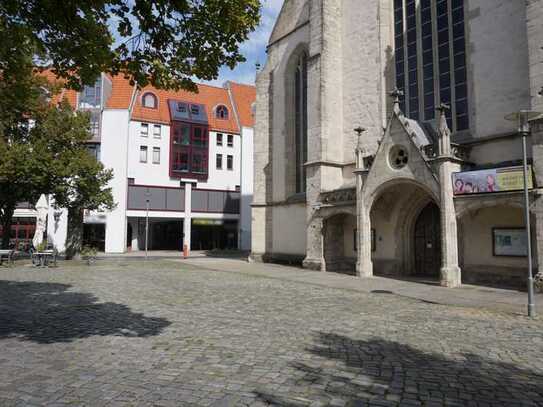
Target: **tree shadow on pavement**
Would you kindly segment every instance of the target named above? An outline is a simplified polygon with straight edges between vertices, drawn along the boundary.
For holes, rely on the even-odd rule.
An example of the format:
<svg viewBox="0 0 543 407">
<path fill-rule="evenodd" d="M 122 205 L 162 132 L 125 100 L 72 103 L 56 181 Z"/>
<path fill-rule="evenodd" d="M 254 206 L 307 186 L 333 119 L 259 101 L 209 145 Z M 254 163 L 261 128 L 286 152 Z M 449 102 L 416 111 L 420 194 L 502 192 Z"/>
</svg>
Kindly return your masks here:
<svg viewBox="0 0 543 407">
<path fill-rule="evenodd" d="M 407 345 L 378 338 L 367 340 L 354 340 L 345 336 L 321 332 L 317 334 L 315 344 L 306 350 L 313 355 L 308 362 L 290 364 L 295 373 L 284 383 L 285 392 L 280 389 L 274 393 L 255 391 L 259 399 L 268 404 L 286 407 L 298 407 L 310 405 L 381 406 L 437 406 L 441 405 L 460 406 L 543 406 L 543 371 L 526 369 L 510 364 L 488 359 L 472 354 L 458 354 L 452 359 L 436 353 L 425 352 Z"/>
<path fill-rule="evenodd" d="M 67 342 L 96 335 L 101 336 L 110 336 L 145 337 L 159 335 L 165 327 L 169 326 L 170 322 L 162 318 L 147 317 L 142 314 L 133 312 L 126 305 L 109 302 L 99 304 L 97 298 L 91 294 L 69 291 L 70 285 L 56 283 L 0 281 L 0 339 L 16 337 L 41 343 Z"/>
</svg>

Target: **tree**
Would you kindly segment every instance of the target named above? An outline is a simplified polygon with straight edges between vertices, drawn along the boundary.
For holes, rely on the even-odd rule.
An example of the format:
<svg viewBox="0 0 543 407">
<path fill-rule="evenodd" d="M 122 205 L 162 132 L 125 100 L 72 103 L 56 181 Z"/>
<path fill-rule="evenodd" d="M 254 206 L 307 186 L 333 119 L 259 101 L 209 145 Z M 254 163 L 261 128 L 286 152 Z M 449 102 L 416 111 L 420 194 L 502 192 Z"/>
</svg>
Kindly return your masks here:
<svg viewBox="0 0 543 407">
<path fill-rule="evenodd" d="M 57 185 L 52 194 L 56 207 L 67 208 L 68 212 L 68 225 L 66 247 L 66 257 L 71 258 L 78 255 L 82 247 L 83 229 L 83 210 L 95 211 L 110 210 L 115 207 L 111 190 L 107 185 L 113 177 L 113 170 L 105 170 L 102 164 L 97 161 L 85 148 L 77 148 L 70 156 L 58 161 L 59 166 L 63 168 L 66 182 Z"/>
<path fill-rule="evenodd" d="M 9 234 L 14 210 L 19 202 L 35 202 L 43 191 L 47 190 L 51 180 L 47 177 L 48 151 L 47 144 L 53 134 L 40 134 L 34 129 L 29 129 L 29 117 L 45 117 L 49 108 L 45 93 L 53 89 L 47 89 L 47 84 L 44 79 L 33 75 L 31 62 L 30 58 L 19 55 L 20 61 L 20 70 L 7 77 L 3 77 L 0 81 L 0 158 L 0 224 L 3 230 L 2 247 L 7 248 L 9 241 Z"/>
<path fill-rule="evenodd" d="M 21 202 L 36 202 L 41 194 L 54 194 L 57 198 L 57 202 L 69 203 L 68 208 L 81 204 L 89 204 L 89 210 L 102 207 L 109 208 L 113 205 L 111 193 L 105 186 L 111 177 L 111 172 L 105 170 L 86 150 L 86 142 L 91 138 L 89 116 L 85 113 L 73 111 L 72 107 L 66 102 L 56 106 L 52 104 L 50 98 L 58 89 L 33 72 L 30 64 L 26 64 L 26 70 L 16 73 L 17 78 L 3 78 L 0 82 L 0 159 L 0 222 L 3 230 L 2 247 L 7 248 L 13 215 L 17 204 Z M 95 183 L 91 188 L 88 183 Z"/>
<path fill-rule="evenodd" d="M 6 76 L 17 71 L 21 47 L 33 49 L 36 66 L 49 67 L 72 88 L 80 89 L 83 84 L 92 84 L 100 73 L 123 74 L 142 87 L 149 83 L 158 88 L 187 89 L 197 91 L 192 78 L 207 80 L 217 79 L 220 66 L 226 65 L 232 68 L 244 59 L 239 50 L 239 44 L 247 39 L 260 20 L 260 0 L 66 0 L 62 1 L 44 0 L 1 0 L 0 6 L 0 69 Z"/>
</svg>

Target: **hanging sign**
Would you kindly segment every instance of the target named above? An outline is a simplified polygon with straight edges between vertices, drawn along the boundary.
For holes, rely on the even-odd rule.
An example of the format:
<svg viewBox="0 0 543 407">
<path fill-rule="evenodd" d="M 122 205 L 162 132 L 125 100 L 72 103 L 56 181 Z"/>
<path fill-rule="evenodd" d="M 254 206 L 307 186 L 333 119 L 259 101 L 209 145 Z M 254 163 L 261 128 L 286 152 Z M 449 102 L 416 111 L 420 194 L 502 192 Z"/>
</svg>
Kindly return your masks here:
<svg viewBox="0 0 543 407">
<path fill-rule="evenodd" d="M 215 219 L 193 219 L 192 222 L 193 225 L 208 226 L 219 226 L 224 224 L 223 220 Z"/>
<path fill-rule="evenodd" d="M 86 210 L 84 210 L 84 218 L 83 220 L 85 224 L 104 224 L 107 222 L 107 218 L 105 213 L 98 212 Z"/>
<path fill-rule="evenodd" d="M 500 168 L 452 173 L 452 177 L 454 195 L 464 195 L 482 193 L 488 193 L 523 190 L 524 186 L 523 171 L 523 166 Z M 532 171 L 531 166 L 528 166 L 528 188 L 532 190 L 533 186 Z"/>
</svg>

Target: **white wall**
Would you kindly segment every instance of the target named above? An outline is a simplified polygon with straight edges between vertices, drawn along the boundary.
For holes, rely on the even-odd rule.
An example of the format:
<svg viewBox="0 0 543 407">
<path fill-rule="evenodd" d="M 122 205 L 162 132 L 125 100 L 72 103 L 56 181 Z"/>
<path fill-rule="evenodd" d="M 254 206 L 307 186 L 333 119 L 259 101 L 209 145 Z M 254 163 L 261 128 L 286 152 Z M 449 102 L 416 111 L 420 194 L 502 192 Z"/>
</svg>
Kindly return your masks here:
<svg viewBox="0 0 543 407">
<path fill-rule="evenodd" d="M 128 178 L 134 178 L 135 184 L 144 185 L 178 187 L 179 179 L 170 177 L 170 126 L 161 124 L 161 139 L 154 138 L 153 129 L 154 124 L 149 122 L 149 133 L 147 137 L 141 137 L 141 122 L 131 120 L 128 155 Z M 216 131 L 209 131 L 209 176 L 206 182 L 198 182 L 198 188 L 206 188 L 218 190 L 229 190 L 234 191 L 236 187 L 240 185 L 241 160 L 241 137 L 234 133 L 234 147 L 227 147 L 227 133 L 223 133 L 223 146 L 216 146 Z M 147 163 L 140 163 L 140 148 L 143 145 L 148 147 Z M 153 164 L 153 147 L 160 147 L 160 164 Z M 223 154 L 223 170 L 216 170 L 216 154 Z M 227 155 L 234 155 L 234 165 L 233 170 L 226 170 Z"/>
<path fill-rule="evenodd" d="M 126 248 L 127 218 L 126 220 L 127 187 L 128 147 L 129 125 L 129 110 L 120 110 L 108 109 L 103 111 L 102 121 L 101 156 L 101 160 L 105 167 L 113 170 L 114 174 L 114 178 L 110 181 L 113 197 L 116 204 L 116 208 L 107 214 L 107 218 L 105 242 L 105 251 L 108 253 L 124 253 Z"/>
<path fill-rule="evenodd" d="M 241 164 L 241 197 L 240 204 L 239 243 L 240 250 L 251 250 L 251 220 L 252 222 L 251 206 L 253 199 L 253 141 L 254 133 L 253 128 L 242 128 L 240 166 Z"/>
<path fill-rule="evenodd" d="M 237 186 L 241 186 L 241 136 L 233 133 L 234 143 L 233 147 L 227 147 L 227 133 L 223 133 L 223 146 L 216 146 L 216 136 L 217 132 L 210 131 L 209 142 L 209 177 L 206 183 L 198 183 L 197 188 L 204 188 L 224 190 L 235 190 Z M 216 170 L 216 154 L 222 154 L 223 158 L 223 170 Z M 227 155 L 233 155 L 234 161 L 233 170 L 226 170 L 227 160 Z"/>
</svg>

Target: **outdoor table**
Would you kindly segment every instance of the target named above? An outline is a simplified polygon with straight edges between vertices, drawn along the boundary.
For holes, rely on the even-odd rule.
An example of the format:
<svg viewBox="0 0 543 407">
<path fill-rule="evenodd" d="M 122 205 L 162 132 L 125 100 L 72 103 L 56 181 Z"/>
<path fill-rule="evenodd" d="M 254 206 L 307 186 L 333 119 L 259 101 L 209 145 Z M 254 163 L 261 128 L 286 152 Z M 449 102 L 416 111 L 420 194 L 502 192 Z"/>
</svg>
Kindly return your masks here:
<svg viewBox="0 0 543 407">
<path fill-rule="evenodd" d="M 14 250 L 0 250 L 0 265 L 2 264 L 3 260 L 3 258 L 7 258 L 8 265 L 12 265 L 13 264 Z"/>
<path fill-rule="evenodd" d="M 54 265 L 56 265 L 56 253 L 52 250 L 46 250 L 48 251 L 38 252 L 34 252 L 33 255 L 37 260 L 35 264 L 36 266 L 41 267 L 48 267 L 51 259 Z"/>
</svg>

